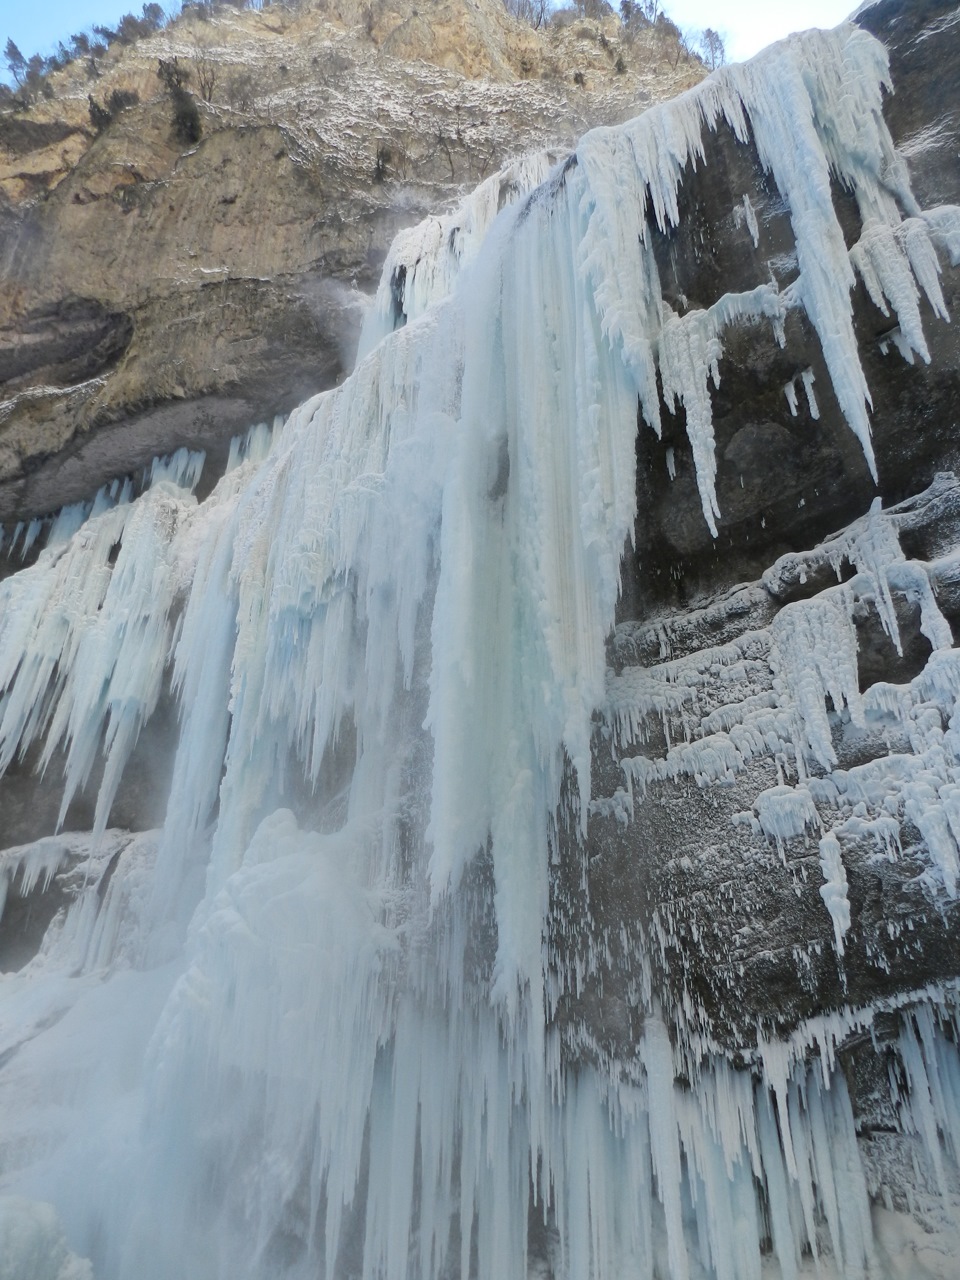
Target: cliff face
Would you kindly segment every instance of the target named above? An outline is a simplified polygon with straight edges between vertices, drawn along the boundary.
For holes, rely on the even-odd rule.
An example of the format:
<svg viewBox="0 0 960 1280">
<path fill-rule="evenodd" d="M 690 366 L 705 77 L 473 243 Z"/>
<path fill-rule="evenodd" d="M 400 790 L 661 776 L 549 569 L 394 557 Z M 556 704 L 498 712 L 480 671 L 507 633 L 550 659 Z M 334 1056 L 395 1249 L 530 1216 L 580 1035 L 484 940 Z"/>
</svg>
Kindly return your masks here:
<svg viewBox="0 0 960 1280">
<path fill-rule="evenodd" d="M 353 354 L 362 288 L 371 287 L 393 229 L 457 184 L 483 176 L 504 153 L 628 113 L 638 100 L 695 76 L 650 34 L 627 46 L 628 71 L 610 71 L 616 36 L 588 23 L 542 33 L 514 25 L 498 6 L 437 6 L 435 11 L 321 9 L 281 20 L 275 13 L 244 13 L 213 23 L 185 22 L 116 58 L 103 86 L 137 88 L 144 100 L 94 139 L 81 129 L 84 85 L 68 80 L 54 102 L 3 122 L 8 149 L 21 149 L 4 180 L 8 289 L 0 364 L 9 398 L 0 408 L 0 505 L 7 516 L 40 513 L 183 443 L 222 452 L 230 433 L 340 379 Z M 830 593 L 837 576 L 854 576 L 856 538 L 835 538 L 880 499 L 909 558 L 932 561 L 951 543 L 960 495 L 946 473 L 959 471 L 960 355 L 956 327 L 921 307 L 929 359 L 900 357 L 901 332 L 859 279 L 853 297 L 856 332 L 869 391 L 876 481 L 833 393 L 819 338 L 801 310 L 788 312 L 782 346 L 765 323 L 744 322 L 727 330 L 711 400 L 716 450 L 717 537 L 708 529 L 684 411 L 665 414 L 662 438 L 639 431 L 637 552 L 624 560 L 619 622 L 608 651 L 610 688 L 621 691 L 640 678 L 686 686 L 674 708 L 643 711 L 643 729 L 623 740 L 613 718 L 597 726 L 588 884 L 597 946 L 613 927 L 659 938 L 664 1004 L 679 1009 L 692 989 L 709 1035 L 736 1048 L 750 1043 L 763 1020 L 790 1030 L 818 1010 L 953 978 L 960 968 L 951 906 L 934 908 L 917 886 L 920 864 L 909 857 L 877 869 L 873 835 L 851 844 L 848 860 L 854 926 L 838 967 L 829 914 L 821 908 L 817 843 L 770 844 L 752 803 L 785 777 L 782 760 L 753 761 L 736 788 L 717 791 L 668 751 L 680 740 L 712 740 L 724 703 L 775 698 L 768 632 L 785 606 Z M 683 173 L 676 225 L 654 235 L 663 298 L 681 316 L 771 280 L 787 285 L 798 269 L 789 213 L 757 156 L 724 126 L 706 136 L 707 162 Z M 960 127 L 960 29 L 943 0 L 869 6 L 858 20 L 887 44 L 895 88 L 883 109 L 922 209 L 960 202 L 956 141 Z M 168 103 L 153 92 L 155 57 L 210 58 L 226 96 L 235 65 L 260 85 L 242 108 L 206 104 L 201 143 L 185 152 L 172 141 Z M 922 672 L 932 647 L 909 591 L 893 600 L 898 635 L 866 606 L 855 617 L 859 685 L 909 681 Z M 176 735 L 167 701 L 146 728 L 112 809 L 111 824 L 139 830 L 162 821 L 164 772 Z M 7 844 L 51 833 L 59 802 L 26 758 L 2 782 Z M 593 979 L 605 998 L 566 1009 L 576 1040 L 607 1044 L 624 1006 L 616 959 Z M 856 733 L 838 719 L 833 729 L 839 766 L 855 770 L 889 749 L 889 733 Z M 624 764 L 640 738 L 653 802 L 624 810 Z M 862 231 L 854 196 L 835 183 L 834 200 L 849 248 Z M 936 582 L 940 610 L 954 629 L 960 619 L 960 591 L 948 573 Z M 954 317 L 960 305 L 957 271 L 941 252 L 943 304 Z M 91 826 L 97 777 L 70 809 L 68 826 Z M 715 672 L 739 647 L 751 651 L 744 685 Z M 684 921 L 678 934 L 664 928 L 664 911 Z M 907 850 L 924 840 L 913 824 Z"/>
<path fill-rule="evenodd" d="M 0 1137 L 7 1186 L 40 1188 L 81 1223 L 70 1240 L 108 1276 L 295 1276 L 385 1274 L 462 1276 L 810 1276 L 954 1277 L 960 1192 L 960 944 L 960 448 L 960 172 L 957 165 L 960 29 L 954 0 L 879 0 L 858 18 L 888 46 L 894 94 L 880 45 L 849 27 L 792 41 L 619 129 L 592 132 L 549 178 L 530 161 L 394 241 L 364 336 L 370 354 L 334 392 L 304 404 L 200 503 L 169 475 L 135 502 L 103 510 L 3 585 L 0 618 L 0 804 L 5 905 L 0 951 L 10 1005 L 0 1063 L 0 1101 L 25 1127 Z M 59 366 L 71 387 L 21 393 L 7 411 L 57 425 L 42 403 L 127 394 L 146 369 L 167 389 L 129 428 L 91 430 L 17 482 L 21 495 L 90 482 L 149 443 L 212 440 L 254 401 L 226 395 L 254 371 L 282 382 L 352 290 L 375 274 L 370 229 L 412 212 L 386 209 L 384 192 L 446 190 L 469 151 L 467 137 L 393 122 L 374 148 L 369 124 L 324 135 L 341 159 L 313 170 L 292 94 L 288 121 L 214 130 L 186 155 L 172 147 L 157 103 L 155 155 L 168 148 L 174 175 L 128 182 L 153 217 L 192 207 L 196 266 L 185 271 L 168 239 L 167 293 L 146 290 L 137 311 L 87 294 L 22 322 L 9 376 L 37 383 Z M 376 38 L 406 52 L 414 40 L 462 70 L 406 69 L 423 86 L 480 67 L 487 79 L 454 83 L 483 97 L 554 91 L 510 80 L 538 40 L 491 14 L 482 42 L 444 25 L 476 10 L 437 10 L 428 31 L 414 11 Z M 86 157 L 131 154 L 125 114 L 17 225 L 60 206 L 89 217 Z M 341 230 L 283 222 L 270 202 L 303 181 L 323 207 L 353 210 Z M 72 262 L 51 235 L 30 270 L 58 284 Z M 230 226 L 236 208 L 265 278 L 247 278 Z M 271 337 L 270 300 L 292 295 L 288 336 Z M 72 1098 L 46 1129 L 45 1100 L 61 1098 L 65 1064 Z M 399 102 L 402 84 L 377 73 L 374 100 Z M 108 290 L 110 246 L 84 268 Z M 254 185 L 233 178 L 254 152 L 263 167 Z M 137 260 L 133 233 L 114 239 L 119 262 Z M 104 197 L 116 228 L 142 216 Z M 143 316 L 155 317 L 154 346 L 137 347 Z M 393 173 L 426 137 L 418 172 Z M 536 186 L 489 230 L 497 206 Z M 308 242 L 325 269 L 301 273 Z M 73 1191 L 86 1165 L 110 1172 Z"/>
<path fill-rule="evenodd" d="M 589 901 L 595 951 L 608 957 L 567 1010 L 569 1041 L 617 1058 L 631 1039 L 628 990 L 639 978 L 623 957 L 641 950 L 652 957 L 651 981 L 662 1003 L 707 1040 L 747 1053 L 764 1035 L 789 1036 L 810 1020 L 843 1007 L 898 1000 L 930 983 L 953 983 L 960 971 L 956 895 L 932 891 L 927 866 L 936 844 L 931 808 L 901 805 L 896 849 L 884 845 L 883 819 L 897 808 L 887 789 L 903 761 L 933 760 L 918 737 L 879 710 L 879 690 L 908 689 L 945 730 L 951 721 L 933 689 L 936 644 L 957 644 L 960 601 L 953 570 L 935 567 L 958 540 L 960 424 L 960 244 L 942 242 L 938 280 L 950 324 L 924 300 L 919 309 L 928 355 L 910 354 L 889 303 L 858 278 L 852 297 L 854 324 L 869 392 L 876 477 L 840 411 L 819 338 L 805 313 L 789 312 L 781 345 L 765 320 L 734 325 L 725 332 L 711 399 L 716 462 L 717 537 L 707 527 L 686 409 L 665 415 L 662 439 L 639 426 L 637 549 L 626 556 L 619 622 L 608 649 L 608 703 L 597 719 L 588 868 L 579 888 L 579 852 L 555 886 L 558 938 Z M 683 179 L 679 223 L 657 238 L 656 255 L 665 297 L 681 316 L 772 279 L 781 286 L 797 275 L 795 238 L 783 203 L 755 153 L 722 128 L 711 137 L 708 163 Z M 959 203 L 960 27 L 951 3 L 888 1 L 867 7 L 857 20 L 888 45 L 894 88 L 883 110 L 923 210 Z M 794 626 L 804 629 L 807 679 L 820 681 L 817 664 L 850 660 L 852 710 L 834 683 L 826 745 L 809 778 L 768 743 L 764 709 L 784 705 L 787 640 Z M 848 926 L 835 936 L 826 862 L 835 834 L 842 852 Z M 934 642 L 909 574 L 926 565 L 949 632 Z M 868 568 L 864 547 L 887 538 L 909 566 L 884 605 L 882 556 Z M 852 193 L 834 179 L 833 198 L 849 250 L 869 237 Z M 874 1052 L 852 1039 L 850 1082 Z M 771 814 L 780 798 L 799 806 L 780 830 Z M 850 634 L 831 629 L 831 609 L 850 607 Z"/>
<path fill-rule="evenodd" d="M 163 32 L 127 48 L 112 47 L 95 82 L 76 64 L 53 77 L 54 99 L 0 118 L 0 510 L 0 521 L 35 515 L 87 496 L 106 479 L 135 469 L 157 455 L 188 443 L 222 457 L 230 434 L 291 407 L 340 378 L 352 359 L 363 302 L 394 233 L 527 149 L 570 143 L 592 124 L 616 122 L 700 79 L 703 67 L 682 55 L 669 31 L 645 28 L 628 40 L 615 19 L 534 30 L 511 19 L 497 0 L 354 3 L 345 0 L 290 12 L 280 7 L 180 19 Z M 193 91 L 206 84 L 199 143 L 188 147 L 173 136 L 170 102 L 156 77 L 158 59 L 175 58 L 190 70 Z M 117 89 L 139 94 L 140 103 L 124 111 L 98 136 L 90 126 L 87 96 L 103 103 Z"/>
</svg>

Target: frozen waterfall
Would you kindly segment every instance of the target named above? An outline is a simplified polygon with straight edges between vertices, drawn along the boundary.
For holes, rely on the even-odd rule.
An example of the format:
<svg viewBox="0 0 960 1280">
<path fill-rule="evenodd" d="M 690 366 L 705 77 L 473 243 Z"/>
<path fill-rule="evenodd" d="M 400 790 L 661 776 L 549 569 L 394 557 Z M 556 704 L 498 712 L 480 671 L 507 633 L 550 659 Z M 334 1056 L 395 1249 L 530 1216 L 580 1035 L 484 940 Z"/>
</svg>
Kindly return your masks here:
<svg viewBox="0 0 960 1280">
<path fill-rule="evenodd" d="M 491 179 L 450 218 L 407 233 L 394 245 L 351 378 L 237 449 L 211 496 L 195 500 L 196 461 L 185 457 L 157 470 L 139 498 L 116 489 L 62 523 L 36 561 L 0 583 L 0 771 L 23 759 L 64 776 L 61 820 L 84 787 L 97 787 L 92 828 L 0 851 L 0 896 L 61 882 L 65 897 L 29 963 L 0 977 L 0 1269 L 3 1280 L 442 1280 L 560 1280 L 745 1280 L 902 1275 L 908 1218 L 864 1167 L 837 1047 L 892 1018 L 888 1102 L 930 1176 L 932 1198 L 955 1216 L 960 1145 L 960 1002 L 942 986 L 812 1018 L 784 1039 L 760 1028 L 756 1046 L 738 1058 L 702 1032 L 693 1010 L 659 1003 L 642 949 L 628 957 L 637 1035 L 628 1054 L 576 1056 L 556 1010 L 594 963 L 589 946 L 558 949 L 551 925 L 552 870 L 605 805 L 629 815 L 657 778 L 689 776 L 702 788 L 740 777 L 757 758 L 783 761 L 781 785 L 765 788 L 738 820 L 776 844 L 808 834 L 818 843 L 823 905 L 840 958 L 850 919 L 842 840 L 857 822 L 893 857 L 905 814 L 925 835 L 930 894 L 955 899 L 960 878 L 960 658 L 936 600 L 937 577 L 955 562 L 909 560 L 898 539 L 910 511 L 875 511 L 804 560 L 777 561 L 771 584 L 845 557 L 856 576 L 781 610 L 768 628 L 710 658 L 721 667 L 771 673 L 696 722 L 690 693 L 704 672 L 682 661 L 610 675 L 606 649 L 637 513 L 637 449 L 666 408 L 683 407 L 705 522 L 717 530 L 712 395 L 729 326 L 762 321 L 782 343 L 787 313 L 801 308 L 818 336 L 835 396 L 872 467 L 869 401 L 850 310 L 856 275 L 896 324 L 901 353 L 929 359 L 920 306 L 946 322 L 940 264 L 960 262 L 960 211 L 919 209 L 883 121 L 885 50 L 862 30 L 846 26 L 790 40 L 621 127 L 595 130 L 559 165 L 534 157 Z M 678 220 L 682 174 L 720 122 L 753 146 L 791 216 L 798 272 L 784 288 L 772 279 L 682 313 L 663 299 L 652 239 Z M 117 788 L 144 726 L 169 696 L 180 706 L 171 787 L 162 828 L 133 834 L 108 825 Z M 852 615 L 865 599 L 896 636 L 895 592 L 917 601 L 933 655 L 913 683 L 858 688 Z M 898 726 L 897 765 L 856 775 L 838 768 L 827 713 Z M 618 796 L 599 802 L 590 785 L 597 735 L 627 754 Z M 688 716 L 686 736 L 659 753 L 639 750 L 646 715 Z M 863 233 L 849 252 L 830 197 L 832 180 L 854 193 Z"/>
</svg>

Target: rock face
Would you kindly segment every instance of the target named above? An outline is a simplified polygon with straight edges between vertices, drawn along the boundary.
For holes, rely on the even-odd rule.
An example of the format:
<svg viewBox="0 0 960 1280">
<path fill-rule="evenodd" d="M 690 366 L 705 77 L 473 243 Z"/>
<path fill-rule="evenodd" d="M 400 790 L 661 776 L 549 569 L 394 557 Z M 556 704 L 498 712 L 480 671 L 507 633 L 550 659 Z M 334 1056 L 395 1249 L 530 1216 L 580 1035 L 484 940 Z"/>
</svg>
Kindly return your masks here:
<svg viewBox="0 0 960 1280">
<path fill-rule="evenodd" d="M 92 986 L 143 993 L 145 1184 L 127 1196 L 108 1183 L 114 1236 L 94 1208 L 84 1244 L 112 1276 L 146 1257 L 163 1280 L 182 1274 L 181 1247 L 206 1275 L 314 1275 L 398 1275 L 510 1275 L 798 1277 L 826 1264 L 842 1276 L 953 1276 L 960 1181 L 959 942 L 960 339 L 960 210 L 956 152 L 960 27 L 952 0 L 880 1 L 858 19 L 887 43 L 897 91 L 881 103 L 911 184 L 882 132 L 878 46 L 848 29 L 731 72 L 633 127 L 595 134 L 490 233 L 474 309 L 453 281 L 511 182 L 506 177 L 394 243 L 373 308 L 382 339 L 341 388 L 297 410 L 263 463 L 233 469 L 203 505 L 168 482 L 61 539 L 5 595 L 0 803 L 12 824 L 0 871 L 12 899 L 1 958 L 17 994 L 39 972 L 57 994 L 29 1005 L 0 1069 L 0 1100 L 35 1086 L 29 1036 L 60 1010 L 57 963 L 82 986 L 66 1026 L 127 1028 L 132 1001 L 104 1013 Z M 66 423 L 79 395 L 119 394 L 151 360 L 184 391 L 139 418 L 143 431 L 183 413 L 169 439 L 202 444 L 227 422 L 193 423 L 199 378 L 223 378 L 239 317 L 260 338 L 257 283 L 227 274 L 222 333 L 194 335 L 175 363 L 177 289 L 150 348 L 135 358 L 140 313 L 98 295 L 36 310 L 13 359 L 28 382 L 52 366 L 82 370 L 87 384 L 21 392 L 10 413 Z M 541 46 L 483 11 L 369 19 L 383 49 L 505 77 Z M 274 122 L 249 139 L 224 129 L 177 162 L 239 167 L 254 144 L 275 184 L 300 181 Z M 759 158 L 772 133 L 810 147 L 793 187 Z M 297 228 L 269 223 L 270 280 L 298 271 Z M 94 834 L 54 836 L 56 802 L 36 773 L 64 766 L 72 798 L 65 820 Z M 801 214 L 835 235 L 819 278 Z M 847 391 L 858 359 L 872 400 L 868 434 Z M 30 1145 L 0 1136 L 0 1161 L 30 1169 Z M 98 428 L 89 438 L 126 449 L 130 432 Z M 144 1211 L 158 1189 L 177 1231 Z M 157 792 L 170 795 L 163 832 L 155 833 Z M 182 286 L 203 302 L 221 281 Z M 396 164 L 394 134 L 373 166 Z M 203 225 L 229 257 L 229 231 Z M 647 213 L 676 196 L 675 218 Z M 60 394 L 63 419 L 41 413 Z"/>
<path fill-rule="evenodd" d="M 629 38 L 614 17 L 534 30 L 511 19 L 499 0 L 331 2 L 290 11 L 279 5 L 259 12 L 220 10 L 209 21 L 187 14 L 153 38 L 111 50 L 94 82 L 78 63 L 53 77 L 54 97 L 21 114 L 0 115 L 0 407 L 0 522 L 32 517 L 88 496 L 105 480 L 140 468 L 156 455 L 190 444 L 222 462 L 230 435 L 292 407 L 340 378 L 352 361 L 364 301 L 394 233 L 527 149 L 573 142 L 588 126 L 618 121 L 698 80 L 704 69 L 681 52 L 670 28 L 642 28 Z M 157 60 L 175 58 L 209 88 L 200 105 L 202 132 L 198 145 L 186 146 L 173 137 L 170 104 L 156 77 Z M 95 135 L 88 117 L 88 94 L 104 103 L 115 90 L 138 93 L 140 101 Z"/>
<path fill-rule="evenodd" d="M 683 1005 L 681 984 L 696 992 L 712 1034 L 742 1046 L 768 1021 L 783 1030 L 822 1010 L 958 975 L 954 903 L 937 906 L 918 888 L 919 867 L 906 856 L 895 865 L 877 861 L 878 832 L 850 841 L 852 925 L 839 962 L 831 918 L 821 902 L 817 816 L 785 843 L 751 822 L 734 825 L 746 798 L 784 781 L 783 762 L 771 757 L 754 767 L 740 760 L 750 780 L 725 789 L 704 784 L 727 775 L 728 762 L 683 763 L 664 746 L 701 740 L 723 752 L 739 701 L 772 699 L 770 636 L 785 605 L 835 596 L 838 584 L 865 569 L 855 550 L 874 502 L 891 511 L 875 520 L 896 536 L 909 561 L 933 562 L 955 543 L 960 465 L 960 339 L 957 328 L 923 307 L 930 362 L 900 356 L 895 325 L 858 279 L 854 297 L 855 327 L 870 393 L 876 481 L 836 402 L 819 342 L 805 316 L 792 312 L 781 347 L 765 323 L 727 330 L 713 402 L 720 515 L 715 539 L 705 523 L 683 411 L 666 419 L 661 441 L 641 427 L 637 558 L 626 560 L 621 619 L 610 646 L 612 707 L 639 669 L 647 673 L 648 689 L 678 687 L 673 703 L 654 698 L 624 753 L 615 722 L 599 732 L 595 755 L 599 795 L 615 796 L 624 784 L 617 757 L 634 752 L 667 762 L 629 824 L 621 809 L 596 823 L 590 877 L 603 926 L 645 918 L 654 935 L 671 937 L 661 953 L 673 1008 Z M 682 183 L 681 221 L 657 246 L 665 296 L 682 300 L 682 308 L 708 307 L 728 292 L 751 288 L 773 275 L 784 285 L 797 270 L 787 215 L 750 149 L 723 132 L 711 139 L 718 153 Z M 952 85 L 960 73 L 960 30 L 948 5 L 877 3 L 859 20 L 889 46 L 896 91 L 885 103 L 895 141 L 908 162 L 913 190 L 924 209 L 960 198 L 956 144 L 960 123 L 956 95 L 931 90 L 931 66 L 938 84 Z M 865 603 L 854 609 L 858 687 L 905 684 L 922 672 L 932 649 L 914 592 L 893 590 L 894 626 Z M 865 731 L 840 704 L 831 726 L 838 769 L 853 771 L 898 749 L 886 729 Z M 951 317 L 960 311 L 960 275 L 943 254 L 942 294 Z M 957 597 L 951 571 L 937 587 L 940 609 L 957 635 Z M 834 191 L 850 245 L 860 235 L 860 222 L 850 194 Z M 849 525 L 857 532 L 807 551 Z M 836 826 L 837 816 L 827 805 L 822 831 Z M 741 680 L 727 668 L 739 664 L 752 673 Z M 744 215 L 745 198 L 756 220 L 752 229 Z M 676 932 L 663 926 L 664 910 L 676 923 Z M 905 843 L 923 842 L 911 827 Z"/>
<path fill-rule="evenodd" d="M 934 736 L 950 728 L 953 700 L 937 702 L 931 641 L 912 573 L 929 568 L 944 626 L 939 644 L 956 645 L 960 618 L 955 569 L 935 567 L 960 537 L 960 332 L 960 274 L 941 252 L 943 296 L 953 324 L 922 308 L 930 362 L 900 357 L 896 324 L 858 279 L 852 305 L 870 395 L 876 479 L 843 421 L 816 336 L 805 317 L 791 314 L 782 346 L 763 322 L 727 330 L 712 399 L 717 461 L 718 537 L 706 527 L 683 410 L 665 418 L 662 440 L 639 424 L 637 550 L 625 558 L 620 620 L 608 647 L 608 704 L 596 720 L 588 857 L 583 865 L 576 838 L 554 883 L 554 937 L 580 940 L 558 948 L 558 968 L 573 967 L 587 955 L 605 957 L 558 1013 L 570 1049 L 605 1064 L 627 1060 L 641 1032 L 632 955 L 650 956 L 649 982 L 660 1008 L 673 1011 L 677 1039 L 720 1045 L 748 1062 L 762 1044 L 810 1035 L 810 1027 L 852 1008 L 872 1009 L 870 1039 L 852 1024 L 837 1037 L 872 1193 L 905 1205 L 912 1185 L 931 1187 L 929 1168 L 915 1184 L 916 1149 L 885 1100 L 887 1073 L 902 1070 L 892 1047 L 902 1026 L 896 1010 L 955 984 L 959 973 L 955 837 L 946 837 L 946 870 L 930 873 L 938 797 L 950 795 L 952 772 L 936 773 L 936 748 L 906 726 L 932 716 Z M 711 140 L 709 162 L 683 177 L 680 221 L 656 245 L 664 295 L 682 313 L 773 278 L 782 286 L 797 272 L 787 214 L 754 152 L 722 129 Z M 865 8 L 857 20 L 887 44 L 895 87 L 883 110 L 922 208 L 959 202 L 960 27 L 952 4 L 881 2 Z M 827 754 L 808 774 L 762 742 L 771 725 L 761 709 L 783 704 L 783 634 L 804 626 L 811 675 L 840 658 L 843 634 L 817 622 L 838 606 L 851 612 L 852 704 L 834 687 Z M 926 805 L 897 805 L 891 781 L 905 762 L 909 771 L 932 768 Z M 904 576 L 871 577 L 863 547 L 873 537 L 903 550 Z M 850 246 L 862 229 L 852 196 L 837 184 L 833 196 Z M 916 705 L 902 721 L 880 706 L 901 689 Z M 935 1232 L 939 1212 L 928 1199 L 919 1217 Z M 795 807 L 780 829 L 773 811 L 784 802 Z M 894 847 L 885 820 L 896 811 L 901 817 Z"/>
</svg>

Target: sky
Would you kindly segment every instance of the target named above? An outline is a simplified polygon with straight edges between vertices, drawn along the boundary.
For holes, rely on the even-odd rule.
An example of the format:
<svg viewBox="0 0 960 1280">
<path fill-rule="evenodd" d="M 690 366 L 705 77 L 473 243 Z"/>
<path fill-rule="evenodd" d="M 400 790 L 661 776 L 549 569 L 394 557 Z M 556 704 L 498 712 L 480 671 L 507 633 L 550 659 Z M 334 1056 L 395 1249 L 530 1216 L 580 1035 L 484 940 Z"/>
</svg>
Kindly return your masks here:
<svg viewBox="0 0 960 1280">
<path fill-rule="evenodd" d="M 725 38 L 729 60 L 738 61 L 751 56 L 764 46 L 794 30 L 815 26 L 833 26 L 849 15 L 858 0 L 803 0 L 801 5 L 782 0 L 665 0 L 664 9 L 682 30 L 714 27 Z M 48 55 L 54 51 L 57 41 L 96 24 L 112 25 L 126 12 L 140 13 L 143 0 L 0 0 L 0 50 L 10 36 L 27 58 L 36 52 Z M 179 9 L 179 4 L 159 0 L 164 6 Z M 1 66 L 0 77 L 7 70 Z"/>
<path fill-rule="evenodd" d="M 49 55 L 55 50 L 58 40 L 68 41 L 71 34 L 89 30 L 94 24 L 110 26 L 127 12 L 141 13 L 143 0 L 0 0 L 0 51 L 11 37 L 23 54 L 28 58 L 35 53 Z M 164 8 L 168 7 L 169 1 L 159 0 Z M 179 11 L 179 3 L 174 6 Z"/>
<path fill-rule="evenodd" d="M 858 6 L 858 0 L 803 0 L 799 5 L 784 0 L 664 0 L 664 10 L 681 29 L 712 27 L 724 37 L 729 61 L 741 61 L 752 56 L 771 43 L 795 31 L 816 27 L 833 27 L 849 16 Z"/>
</svg>

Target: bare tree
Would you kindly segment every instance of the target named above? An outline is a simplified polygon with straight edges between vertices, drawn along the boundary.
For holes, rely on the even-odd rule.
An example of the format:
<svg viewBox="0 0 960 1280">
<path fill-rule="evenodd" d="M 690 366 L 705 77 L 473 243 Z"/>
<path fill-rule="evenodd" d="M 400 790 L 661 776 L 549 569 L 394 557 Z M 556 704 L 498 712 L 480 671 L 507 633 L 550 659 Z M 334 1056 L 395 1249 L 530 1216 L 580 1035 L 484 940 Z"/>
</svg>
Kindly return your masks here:
<svg viewBox="0 0 960 1280">
<path fill-rule="evenodd" d="M 706 28 L 701 35 L 699 43 L 699 51 L 705 63 L 712 71 L 726 62 L 726 52 L 724 40 L 718 32 L 710 28 Z"/>
<path fill-rule="evenodd" d="M 661 35 L 664 29 L 674 30 L 674 26 L 665 11 L 661 0 L 620 0 L 619 10 L 621 23 L 623 30 L 623 38 L 631 42 L 641 31 L 656 28 Z"/>
<path fill-rule="evenodd" d="M 644 22 L 655 25 L 663 13 L 663 7 L 660 0 L 620 0 L 620 14 L 623 25 L 629 27 Z"/>
<path fill-rule="evenodd" d="M 211 55 L 210 49 L 206 42 L 199 37 L 195 37 L 193 44 L 194 48 L 192 59 L 197 85 L 201 98 L 206 102 L 211 102 L 218 78 L 218 67 Z"/>
<path fill-rule="evenodd" d="M 676 40 L 676 51 L 673 63 L 675 69 L 682 58 L 688 61 L 696 57 L 696 51 L 700 38 L 700 32 L 694 29 L 689 29 L 682 31 L 673 26 Z"/>
<path fill-rule="evenodd" d="M 226 99 L 230 106 L 236 110 L 246 112 L 250 110 L 256 97 L 256 82 L 252 74 L 246 71 L 239 71 L 228 77 L 225 84 L 225 93 Z"/>
<path fill-rule="evenodd" d="M 535 29 L 539 29 L 544 23 L 549 12 L 549 0 L 504 0 L 504 5 L 508 13 L 520 21 L 529 25 Z"/>
</svg>

